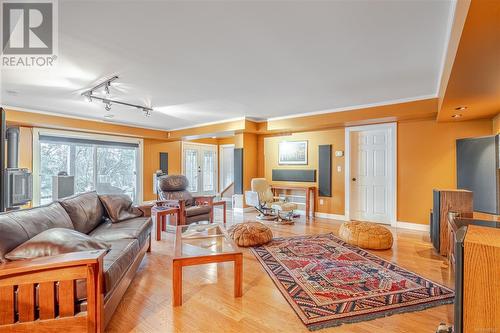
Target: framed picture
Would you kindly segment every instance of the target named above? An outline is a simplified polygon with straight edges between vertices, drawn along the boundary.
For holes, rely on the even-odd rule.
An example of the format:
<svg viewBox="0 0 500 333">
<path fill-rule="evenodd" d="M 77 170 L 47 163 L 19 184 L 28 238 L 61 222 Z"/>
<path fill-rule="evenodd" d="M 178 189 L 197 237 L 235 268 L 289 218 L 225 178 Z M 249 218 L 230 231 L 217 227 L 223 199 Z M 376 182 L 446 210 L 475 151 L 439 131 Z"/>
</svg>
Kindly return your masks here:
<svg viewBox="0 0 500 333">
<path fill-rule="evenodd" d="M 285 141 L 279 143 L 279 164 L 286 165 L 308 165 L 308 141 Z"/>
</svg>

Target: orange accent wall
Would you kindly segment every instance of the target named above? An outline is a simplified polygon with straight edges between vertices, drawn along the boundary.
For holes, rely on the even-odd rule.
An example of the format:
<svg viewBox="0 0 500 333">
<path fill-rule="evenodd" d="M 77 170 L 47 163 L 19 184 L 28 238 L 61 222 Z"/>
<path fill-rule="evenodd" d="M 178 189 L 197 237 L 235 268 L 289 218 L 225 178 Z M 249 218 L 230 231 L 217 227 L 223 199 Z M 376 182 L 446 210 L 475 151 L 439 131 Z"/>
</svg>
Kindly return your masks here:
<svg viewBox="0 0 500 333">
<path fill-rule="evenodd" d="M 457 138 L 471 137 L 488 135 L 492 134 L 492 120 L 480 120 L 450 123 L 438 123 L 434 121 L 424 121 L 400 123 L 398 127 L 398 221 L 425 224 L 429 222 L 429 211 L 432 206 L 432 188 L 456 188 L 456 165 L 455 142 Z"/>
<path fill-rule="evenodd" d="M 144 161 L 143 165 L 144 173 L 144 177 L 143 196 L 144 200 L 152 200 L 156 199 L 156 195 L 153 191 L 153 173 L 157 171 L 159 167 L 159 152 L 168 152 L 168 162 L 169 174 L 181 174 L 181 141 L 167 142 L 148 139 L 144 139 Z"/>
<path fill-rule="evenodd" d="M 264 176 L 270 181 L 272 180 L 272 169 L 318 169 L 318 145 L 331 144 L 333 151 L 340 150 L 344 151 L 345 142 L 344 138 L 345 134 L 344 128 L 330 130 L 299 133 L 284 136 L 278 136 L 266 137 L 263 139 L 264 151 L 263 162 L 264 160 Z M 324 213 L 344 215 L 344 157 L 334 157 L 332 161 L 332 197 L 323 197 L 318 199 L 316 203 L 316 211 Z M 291 165 L 278 165 L 278 143 L 284 141 L 300 141 L 303 140 L 308 140 L 308 165 L 295 166 Z M 295 182 L 291 183 L 283 182 L 272 182 L 278 184 L 301 185 L 310 185 L 313 183 L 303 183 Z M 337 172 L 337 166 L 341 167 L 341 172 Z M 319 204 L 319 199 L 323 200 L 323 205 Z"/>
<path fill-rule="evenodd" d="M 492 134 L 492 120 L 480 120 L 452 123 L 438 123 L 434 120 L 404 122 L 398 123 L 398 192 L 397 196 L 398 206 L 398 221 L 414 223 L 427 224 L 429 219 L 429 211 L 432 205 L 432 188 L 456 188 L 455 142 L 457 138 L 470 137 L 488 135 Z M 317 146 L 321 144 L 332 144 L 334 150 L 344 150 L 345 139 L 344 128 L 331 130 L 297 133 L 286 136 L 263 137 L 264 154 L 263 159 L 264 176 L 271 181 L 273 168 L 293 168 L 317 169 Z M 323 198 L 323 205 L 317 204 L 317 212 L 344 215 L 344 168 L 345 164 L 344 157 L 337 157 L 333 156 L 332 184 L 333 196 L 329 198 Z M 305 166 L 278 166 L 278 143 L 285 140 L 309 140 L 309 164 Z M 290 184 L 303 185 L 311 183 L 287 183 Z M 337 166 L 341 166 L 342 172 L 337 172 Z"/>
</svg>

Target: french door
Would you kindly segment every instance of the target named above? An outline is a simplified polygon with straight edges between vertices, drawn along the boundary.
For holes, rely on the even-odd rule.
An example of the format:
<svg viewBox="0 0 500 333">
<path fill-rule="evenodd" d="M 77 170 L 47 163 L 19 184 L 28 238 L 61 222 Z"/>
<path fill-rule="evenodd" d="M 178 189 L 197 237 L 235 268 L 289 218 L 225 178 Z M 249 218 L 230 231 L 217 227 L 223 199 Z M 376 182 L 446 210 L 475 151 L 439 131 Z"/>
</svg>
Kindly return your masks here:
<svg viewBox="0 0 500 333">
<path fill-rule="evenodd" d="M 183 174 L 188 178 L 189 184 L 188 191 L 195 195 L 215 195 L 217 188 L 217 145 L 202 144 L 184 143 L 183 146 Z"/>
</svg>

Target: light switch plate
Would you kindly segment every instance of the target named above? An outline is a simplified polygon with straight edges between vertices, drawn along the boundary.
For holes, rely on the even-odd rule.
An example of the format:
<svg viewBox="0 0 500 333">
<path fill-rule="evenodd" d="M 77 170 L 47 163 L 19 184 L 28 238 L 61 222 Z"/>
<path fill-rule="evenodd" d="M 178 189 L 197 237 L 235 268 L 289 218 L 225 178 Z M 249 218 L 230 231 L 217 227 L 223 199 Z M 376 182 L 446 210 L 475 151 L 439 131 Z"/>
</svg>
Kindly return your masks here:
<svg viewBox="0 0 500 333">
<path fill-rule="evenodd" d="M 344 155 L 344 151 L 335 151 L 335 156 L 338 157 L 343 157 Z"/>
</svg>

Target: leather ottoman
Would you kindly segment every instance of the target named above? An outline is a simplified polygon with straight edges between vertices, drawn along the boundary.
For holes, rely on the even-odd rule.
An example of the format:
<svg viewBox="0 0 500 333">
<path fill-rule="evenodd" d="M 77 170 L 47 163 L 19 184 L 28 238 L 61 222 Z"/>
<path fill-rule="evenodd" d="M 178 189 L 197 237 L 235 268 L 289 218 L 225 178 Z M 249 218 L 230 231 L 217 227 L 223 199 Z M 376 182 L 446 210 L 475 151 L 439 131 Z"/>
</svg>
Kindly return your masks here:
<svg viewBox="0 0 500 333">
<path fill-rule="evenodd" d="M 391 249 L 393 242 L 393 237 L 391 231 L 385 227 L 379 224 L 367 222 L 352 221 L 342 223 L 339 232 L 340 238 L 352 245 L 358 246 L 362 248 L 376 250 L 380 250 Z"/>
</svg>

